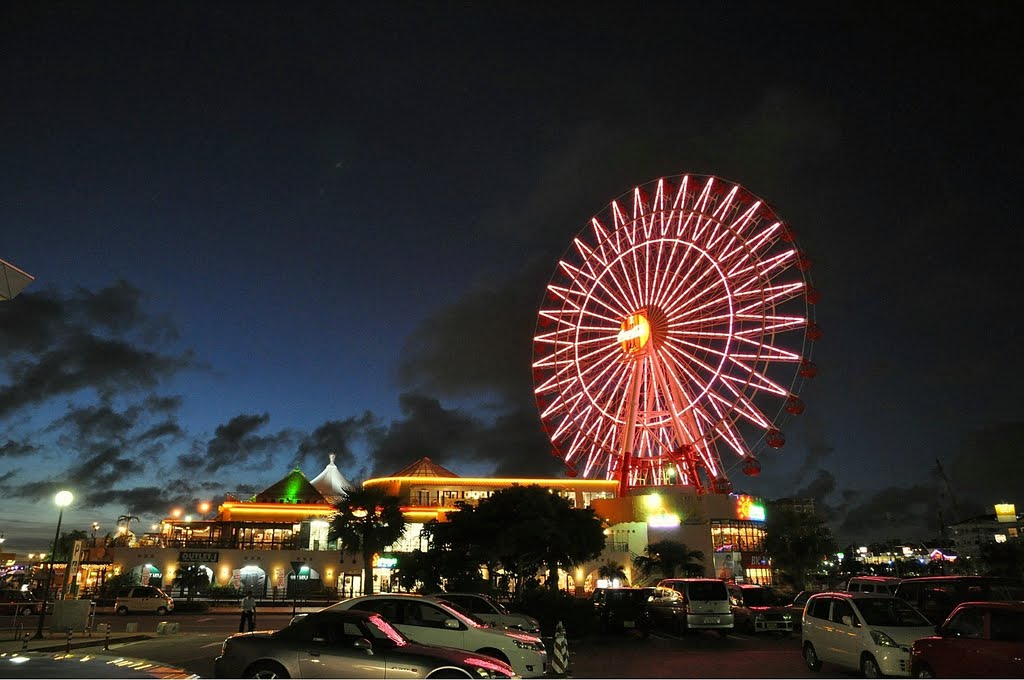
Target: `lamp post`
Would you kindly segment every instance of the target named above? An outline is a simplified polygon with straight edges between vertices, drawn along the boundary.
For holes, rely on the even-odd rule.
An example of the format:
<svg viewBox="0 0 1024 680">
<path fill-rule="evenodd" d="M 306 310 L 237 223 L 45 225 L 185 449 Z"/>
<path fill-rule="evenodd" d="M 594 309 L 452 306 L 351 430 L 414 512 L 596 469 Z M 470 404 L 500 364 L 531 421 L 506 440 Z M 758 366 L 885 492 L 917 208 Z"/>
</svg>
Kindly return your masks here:
<svg viewBox="0 0 1024 680">
<path fill-rule="evenodd" d="M 64 508 L 72 502 L 73 496 L 71 492 L 63 490 L 56 494 L 55 499 L 55 503 L 60 507 L 54 542 L 50 552 L 49 567 L 37 628 L 34 639 L 43 639 L 43 627 L 46 614 L 47 603 L 53 575 L 53 569 L 54 555 L 57 549 L 59 539 L 63 513 Z"/>
</svg>

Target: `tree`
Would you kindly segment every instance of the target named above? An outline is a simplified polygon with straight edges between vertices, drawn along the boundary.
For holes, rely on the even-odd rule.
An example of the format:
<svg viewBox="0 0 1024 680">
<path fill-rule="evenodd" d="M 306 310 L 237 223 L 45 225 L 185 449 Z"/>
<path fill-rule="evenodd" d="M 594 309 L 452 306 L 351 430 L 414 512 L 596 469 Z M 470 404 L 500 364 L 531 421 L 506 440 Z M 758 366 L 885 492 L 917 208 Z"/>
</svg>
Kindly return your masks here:
<svg viewBox="0 0 1024 680">
<path fill-rule="evenodd" d="M 612 561 L 608 561 L 600 566 L 598 570 L 598 574 L 599 578 L 606 579 L 610 581 L 617 579 L 625 585 L 628 585 L 628 578 L 623 565 Z"/>
<path fill-rule="evenodd" d="M 796 591 L 804 590 L 808 571 L 817 567 L 823 558 L 835 551 L 835 542 L 830 530 L 823 520 L 816 515 L 803 512 L 787 507 L 773 507 L 769 513 L 766 524 L 765 550 L 771 558 L 773 567 L 781 572 L 792 584 Z"/>
<path fill-rule="evenodd" d="M 70 561 L 73 553 L 75 541 L 80 540 L 88 539 L 89 535 L 86 531 L 80 530 L 74 530 L 70 532 L 62 532 L 56 546 L 51 546 L 54 555 L 54 559 L 57 563 Z"/>
<path fill-rule="evenodd" d="M 687 576 L 702 574 L 704 555 L 702 551 L 689 549 L 687 545 L 681 542 L 665 539 L 646 545 L 644 554 L 634 558 L 633 562 L 634 566 L 645 578 L 657 573 L 667 578 L 674 578 L 680 570 Z"/>
<path fill-rule="evenodd" d="M 384 489 L 375 486 L 367 487 L 360 486 L 351 490 L 347 497 L 335 504 L 336 512 L 332 519 L 329 530 L 329 539 L 339 541 L 339 550 L 360 553 L 363 559 L 363 594 L 373 594 L 372 570 L 373 557 L 398 540 L 403 535 L 406 525 L 397 496 L 390 495 Z"/>
<path fill-rule="evenodd" d="M 548 573 L 546 583 L 550 589 L 557 589 L 559 567 L 567 569 L 598 556 L 604 548 L 604 534 L 601 522 L 592 509 L 575 509 L 568 501 L 551 490 L 535 485 L 524 486 L 514 485 L 480 501 L 477 506 L 462 505 L 460 511 L 449 515 L 448 521 L 436 526 L 435 544 L 443 550 L 465 552 L 476 566 L 487 565 L 493 574 L 498 565 L 516 576 L 517 591 L 521 589 L 526 579 L 544 567 Z"/>
<path fill-rule="evenodd" d="M 191 564 L 181 568 L 178 572 L 173 584 L 180 587 L 182 595 L 186 595 L 187 589 L 187 599 L 190 603 L 199 589 L 209 586 L 210 582 L 209 575 L 206 570 L 201 565 Z"/>
<path fill-rule="evenodd" d="M 1024 545 L 1018 542 L 999 543 L 991 542 L 981 546 L 980 560 L 983 566 L 984 574 L 992 576 L 998 576 L 1019 579 L 1024 575 Z"/>
</svg>

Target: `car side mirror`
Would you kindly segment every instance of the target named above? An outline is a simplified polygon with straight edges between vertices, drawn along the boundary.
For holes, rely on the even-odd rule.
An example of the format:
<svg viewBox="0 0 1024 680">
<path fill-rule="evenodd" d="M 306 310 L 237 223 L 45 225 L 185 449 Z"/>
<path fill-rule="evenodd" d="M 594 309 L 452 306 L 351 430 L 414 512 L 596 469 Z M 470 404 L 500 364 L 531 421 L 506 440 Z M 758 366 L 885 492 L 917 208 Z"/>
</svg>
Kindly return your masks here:
<svg viewBox="0 0 1024 680">
<path fill-rule="evenodd" d="M 460 624 L 458 620 L 453 618 L 449 618 L 444 621 L 444 627 L 448 629 L 453 629 L 457 630 L 460 628 Z"/>
<path fill-rule="evenodd" d="M 365 649 L 368 655 L 372 655 L 373 653 L 372 644 L 369 639 L 365 638 L 357 638 L 353 643 L 353 647 L 357 649 Z"/>
</svg>

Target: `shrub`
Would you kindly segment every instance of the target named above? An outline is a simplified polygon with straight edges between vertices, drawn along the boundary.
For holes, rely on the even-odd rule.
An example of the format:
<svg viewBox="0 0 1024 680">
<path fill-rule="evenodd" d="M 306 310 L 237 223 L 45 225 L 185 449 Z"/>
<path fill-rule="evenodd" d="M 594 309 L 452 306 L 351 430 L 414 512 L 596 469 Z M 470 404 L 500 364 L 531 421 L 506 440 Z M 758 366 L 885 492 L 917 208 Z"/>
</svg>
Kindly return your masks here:
<svg viewBox="0 0 1024 680">
<path fill-rule="evenodd" d="M 534 616 L 540 622 L 542 635 L 548 637 L 554 635 L 556 624 L 561 621 L 568 637 L 580 637 L 590 633 L 593 627 L 593 619 L 591 606 L 588 600 L 575 597 L 561 590 L 555 591 L 544 588 L 526 589 L 512 605 L 511 609 Z"/>
<path fill-rule="evenodd" d="M 209 597 L 215 600 L 230 599 L 241 599 L 242 595 L 242 590 L 231 585 L 212 585 L 209 589 Z"/>
</svg>

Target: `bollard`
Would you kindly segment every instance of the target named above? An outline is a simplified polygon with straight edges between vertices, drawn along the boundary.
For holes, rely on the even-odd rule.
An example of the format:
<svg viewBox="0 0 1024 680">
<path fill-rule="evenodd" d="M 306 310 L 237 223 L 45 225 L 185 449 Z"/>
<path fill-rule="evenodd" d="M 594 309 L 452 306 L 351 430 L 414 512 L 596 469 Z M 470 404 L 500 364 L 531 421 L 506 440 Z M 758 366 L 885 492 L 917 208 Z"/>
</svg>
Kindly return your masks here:
<svg viewBox="0 0 1024 680">
<path fill-rule="evenodd" d="M 109 652 L 109 647 L 110 635 L 111 625 L 107 622 L 105 633 L 104 650 Z"/>
<path fill-rule="evenodd" d="M 85 636 L 87 637 L 91 637 L 92 632 L 90 626 L 86 626 L 84 630 Z"/>
<path fill-rule="evenodd" d="M 65 648 L 66 653 L 69 653 L 71 649 L 71 642 L 73 633 L 71 627 L 67 628 L 66 641 L 66 650 Z"/>
<path fill-rule="evenodd" d="M 556 625 L 553 648 L 552 672 L 559 675 L 567 674 L 569 662 L 569 657 L 567 641 L 563 624 L 560 620 Z"/>
<path fill-rule="evenodd" d="M 26 651 L 28 647 L 28 643 L 30 638 L 30 635 L 27 631 L 24 635 L 22 643 L 22 651 Z"/>
</svg>

